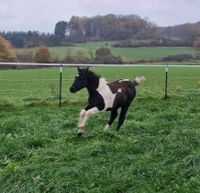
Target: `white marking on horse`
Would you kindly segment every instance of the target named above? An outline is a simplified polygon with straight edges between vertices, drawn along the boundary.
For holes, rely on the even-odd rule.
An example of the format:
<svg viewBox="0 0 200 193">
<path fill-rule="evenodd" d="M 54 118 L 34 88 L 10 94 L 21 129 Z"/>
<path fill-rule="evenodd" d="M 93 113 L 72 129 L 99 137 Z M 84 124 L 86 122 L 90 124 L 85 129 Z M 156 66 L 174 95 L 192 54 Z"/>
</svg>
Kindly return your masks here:
<svg viewBox="0 0 200 193">
<path fill-rule="evenodd" d="M 104 129 L 104 131 L 106 131 L 110 129 L 112 127 L 108 124 L 107 123 Z"/>
<path fill-rule="evenodd" d="M 82 134 L 84 132 L 84 128 L 90 116 L 92 116 L 94 114 L 98 113 L 99 111 L 97 107 L 94 107 L 94 108 L 87 110 L 84 114 L 84 116 L 82 120 L 79 124 L 78 126 L 81 131 L 82 129 Z"/>
<path fill-rule="evenodd" d="M 146 79 L 145 78 L 144 76 L 139 77 L 138 75 L 135 79 L 135 80 L 138 85 L 141 84 L 142 81 Z"/>
<path fill-rule="evenodd" d="M 128 79 L 124 79 L 117 81 L 120 82 L 120 83 L 126 81 L 131 81 Z"/>
<path fill-rule="evenodd" d="M 84 109 L 83 108 L 80 112 L 78 125 L 80 125 L 85 116 L 86 110 Z"/>
<path fill-rule="evenodd" d="M 79 77 L 79 73 L 75 76 L 78 77 Z"/>
<path fill-rule="evenodd" d="M 112 108 L 113 106 L 114 101 L 116 96 L 116 94 L 113 94 L 111 90 L 107 84 L 106 80 L 104 78 L 100 78 L 99 81 L 99 85 L 97 89 L 97 90 L 99 93 L 103 98 L 105 106 L 103 110 L 101 111 L 104 111 L 109 108 Z"/>
<path fill-rule="evenodd" d="M 122 89 L 120 88 L 116 91 L 119 93 L 123 92 L 122 91 Z"/>
</svg>

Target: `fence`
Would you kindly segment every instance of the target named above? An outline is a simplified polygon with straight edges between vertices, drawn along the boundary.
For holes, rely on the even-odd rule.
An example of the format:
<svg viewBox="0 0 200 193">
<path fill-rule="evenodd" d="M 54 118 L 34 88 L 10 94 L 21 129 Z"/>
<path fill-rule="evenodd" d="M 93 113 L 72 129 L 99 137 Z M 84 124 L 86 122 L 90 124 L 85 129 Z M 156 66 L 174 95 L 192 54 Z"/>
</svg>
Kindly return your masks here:
<svg viewBox="0 0 200 193">
<path fill-rule="evenodd" d="M 51 73 L 43 78 L 43 74 L 35 76 L 35 77 L 31 74 L 35 71 L 31 71 L 28 76 L 22 76 L 19 72 L 13 71 L 13 73 L 18 75 L 9 74 L 11 72 L 4 73 L 4 71 L 1 71 L 0 76 L 0 98 L 9 98 L 9 94 L 13 96 L 19 96 L 19 98 L 23 98 L 24 101 L 32 100 L 36 100 L 40 98 L 39 96 L 46 92 L 46 87 L 49 87 L 51 91 L 51 95 L 48 99 L 58 100 L 59 106 L 61 106 L 63 99 L 69 99 L 71 96 L 72 100 L 75 97 L 67 93 L 67 97 L 63 95 L 63 84 L 69 86 L 73 80 L 72 74 L 74 74 L 69 67 L 86 66 L 98 68 L 99 67 L 105 68 L 104 73 L 108 71 L 112 72 L 112 76 L 110 76 L 110 81 L 121 78 L 125 78 L 129 71 L 134 68 L 134 71 L 129 74 L 131 74 L 136 71 L 134 75 L 139 75 L 136 73 L 141 73 L 147 76 L 144 87 L 141 88 L 141 95 L 148 95 L 150 96 L 158 92 L 165 100 L 172 92 L 174 86 L 177 94 L 190 93 L 190 92 L 200 94 L 200 65 L 169 65 L 165 64 L 161 65 L 139 64 L 125 64 L 121 65 L 107 64 L 100 64 L 96 65 L 90 64 L 67 64 L 31 63 L 31 67 L 53 67 L 61 69 L 59 70 L 53 70 L 53 76 Z M 16 67 L 14 66 L 30 67 L 30 63 L 0 63 L 0 66 L 9 66 Z M 63 69 L 65 67 L 67 68 L 66 73 L 63 74 Z M 184 89 L 182 88 L 184 83 L 188 86 Z M 80 94 L 78 99 L 82 98 L 83 93 Z M 160 70 L 157 72 L 156 67 Z M 125 71 L 121 69 L 129 69 Z M 177 69 L 174 71 L 170 69 Z M 43 71 L 41 73 L 45 73 L 44 69 Z M 39 70 L 35 72 L 40 73 Z M 182 71 L 180 74 L 180 68 Z M 191 86 L 194 89 L 190 89 Z M 71 72 L 68 74 L 69 70 Z M 116 74 L 113 72 L 116 71 Z"/>
</svg>

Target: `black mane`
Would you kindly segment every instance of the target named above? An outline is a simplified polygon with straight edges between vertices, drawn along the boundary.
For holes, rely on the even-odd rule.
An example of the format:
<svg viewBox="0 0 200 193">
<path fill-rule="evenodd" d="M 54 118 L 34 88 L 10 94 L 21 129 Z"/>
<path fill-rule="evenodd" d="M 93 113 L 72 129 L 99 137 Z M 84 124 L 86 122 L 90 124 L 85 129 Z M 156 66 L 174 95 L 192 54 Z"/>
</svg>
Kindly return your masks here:
<svg viewBox="0 0 200 193">
<path fill-rule="evenodd" d="M 92 78 L 90 79 L 94 79 L 99 78 L 97 79 L 101 78 L 101 76 L 89 70 L 88 73 L 88 77 Z"/>
<path fill-rule="evenodd" d="M 87 88 L 89 96 L 88 99 L 88 103 L 93 105 L 95 102 L 95 104 L 100 102 L 100 105 L 97 105 L 99 109 L 103 109 L 104 108 L 104 104 L 103 100 L 101 96 L 97 91 L 97 89 L 99 85 L 99 80 L 101 77 L 93 72 L 92 71 L 88 71 L 87 77 L 88 81 Z M 89 104 L 88 107 L 85 108 L 88 109 L 90 108 L 90 106 Z"/>
<path fill-rule="evenodd" d="M 99 79 L 102 77 L 98 75 L 91 71 L 88 71 L 88 76 L 87 74 L 88 80 L 88 87 L 87 85 L 88 91 L 92 89 L 93 91 L 93 89 L 97 89 L 99 84 Z"/>
</svg>

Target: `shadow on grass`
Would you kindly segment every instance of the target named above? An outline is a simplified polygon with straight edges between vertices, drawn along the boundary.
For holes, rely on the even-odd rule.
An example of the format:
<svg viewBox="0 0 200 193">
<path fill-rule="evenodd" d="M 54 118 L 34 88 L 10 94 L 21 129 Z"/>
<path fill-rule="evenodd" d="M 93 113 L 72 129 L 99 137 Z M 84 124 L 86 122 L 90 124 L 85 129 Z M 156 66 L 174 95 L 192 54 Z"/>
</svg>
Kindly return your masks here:
<svg viewBox="0 0 200 193">
<path fill-rule="evenodd" d="M 21 100 L 24 102 L 16 104 L 13 102 L 12 102 L 5 100 L 1 100 L 0 98 L 0 110 L 6 110 L 6 111 L 15 109 L 16 108 L 21 106 L 22 107 L 59 107 L 59 99 L 56 97 L 50 97 L 46 98 L 25 98 Z M 181 99 L 190 98 L 195 98 L 199 96 L 199 94 L 190 94 L 186 95 L 169 95 L 166 100 L 162 97 L 146 96 L 148 97 L 136 97 L 136 99 L 135 100 L 140 103 L 142 102 L 148 103 L 152 103 L 152 102 L 156 103 L 159 101 L 176 101 Z M 72 107 L 82 106 L 82 107 L 86 106 L 87 102 L 87 100 L 69 99 L 62 99 L 61 107 L 65 107 L 69 106 Z"/>
<path fill-rule="evenodd" d="M 0 109 L 1 111 L 6 110 L 6 111 L 11 110 L 13 110 L 15 107 L 15 105 L 5 100 L 0 100 Z"/>
<path fill-rule="evenodd" d="M 23 99 L 24 104 L 22 105 L 27 107 L 40 106 L 59 106 L 59 99 L 55 98 L 49 98 L 45 99 L 37 98 L 27 98 Z M 69 100 L 62 100 L 61 107 L 64 106 L 71 105 L 69 106 L 85 105 L 86 101 Z"/>
</svg>

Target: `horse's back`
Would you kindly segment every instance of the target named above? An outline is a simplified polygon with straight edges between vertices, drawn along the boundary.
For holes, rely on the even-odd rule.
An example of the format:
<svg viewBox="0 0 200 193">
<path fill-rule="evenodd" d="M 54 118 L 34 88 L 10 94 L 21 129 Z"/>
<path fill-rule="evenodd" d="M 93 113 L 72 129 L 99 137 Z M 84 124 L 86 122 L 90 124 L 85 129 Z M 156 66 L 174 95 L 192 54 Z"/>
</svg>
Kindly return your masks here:
<svg viewBox="0 0 200 193">
<path fill-rule="evenodd" d="M 113 108 L 118 108 L 124 105 L 126 105 L 130 104 L 136 95 L 136 91 L 135 87 L 131 81 L 127 79 L 122 79 L 120 80 L 114 81 L 108 84 L 112 92 L 116 94 L 116 95 L 114 103 Z"/>
</svg>

